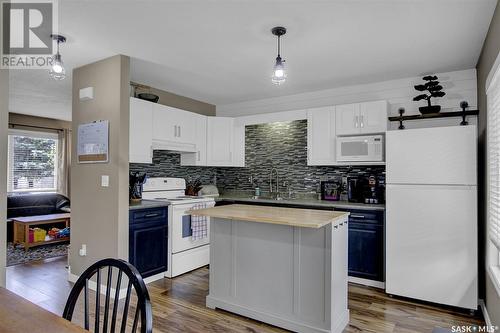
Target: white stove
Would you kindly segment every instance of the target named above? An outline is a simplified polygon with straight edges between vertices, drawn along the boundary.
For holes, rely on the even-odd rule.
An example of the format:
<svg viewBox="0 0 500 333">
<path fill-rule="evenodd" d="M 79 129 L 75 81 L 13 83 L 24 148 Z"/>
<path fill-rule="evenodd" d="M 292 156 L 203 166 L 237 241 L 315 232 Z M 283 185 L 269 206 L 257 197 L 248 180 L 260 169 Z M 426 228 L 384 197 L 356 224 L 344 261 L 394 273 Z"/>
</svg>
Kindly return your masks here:
<svg viewBox="0 0 500 333">
<path fill-rule="evenodd" d="M 197 235 L 194 238 L 192 227 L 192 216 L 186 212 L 195 209 L 213 207 L 215 203 L 214 199 L 210 197 L 185 196 L 186 181 L 181 178 L 172 178 L 155 177 L 148 178 L 143 187 L 143 199 L 150 200 L 164 201 L 169 203 L 168 212 L 168 268 L 165 276 L 171 278 L 209 264 L 209 240 L 210 222 L 208 217 L 206 223 L 206 237 Z"/>
</svg>

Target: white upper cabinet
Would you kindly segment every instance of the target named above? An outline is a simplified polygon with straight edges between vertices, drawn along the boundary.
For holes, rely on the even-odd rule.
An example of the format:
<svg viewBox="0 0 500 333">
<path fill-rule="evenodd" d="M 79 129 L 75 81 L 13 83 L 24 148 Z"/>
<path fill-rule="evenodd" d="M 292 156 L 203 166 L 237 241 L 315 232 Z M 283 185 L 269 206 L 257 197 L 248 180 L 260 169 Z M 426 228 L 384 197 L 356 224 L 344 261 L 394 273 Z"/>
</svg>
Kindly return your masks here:
<svg viewBox="0 0 500 333">
<path fill-rule="evenodd" d="M 152 149 L 175 151 L 181 153 L 181 165 L 190 166 L 227 166 L 231 167 L 244 166 L 245 162 L 245 126 L 237 123 L 234 118 L 224 117 L 209 117 L 195 113 L 182 110 L 176 108 L 150 102 L 135 98 L 130 98 L 130 163 L 152 163 Z"/>
<path fill-rule="evenodd" d="M 196 114 L 160 104 L 153 104 L 153 144 L 154 148 L 159 149 L 194 152 L 196 151 Z"/>
<path fill-rule="evenodd" d="M 367 102 L 342 105 L 336 105 L 336 135 L 347 135 L 384 133 L 387 129 L 387 107 L 388 109 L 387 101 L 376 101 L 372 102 Z"/>
<path fill-rule="evenodd" d="M 234 120 L 233 135 L 233 160 L 231 166 L 238 167 L 245 167 L 245 125 L 241 124 L 240 125 L 236 119 Z"/>
<path fill-rule="evenodd" d="M 307 165 L 327 165 L 335 163 L 335 134 L 336 128 L 335 124 L 336 120 L 335 108 L 334 106 L 324 107 L 307 110 Z"/>
<path fill-rule="evenodd" d="M 152 135 L 154 140 L 163 141 L 175 141 L 177 134 L 177 125 L 175 121 L 175 116 L 173 111 L 171 110 L 172 108 L 159 104 L 152 103 L 153 113 L 153 119 L 152 123 L 153 131 Z"/>
<path fill-rule="evenodd" d="M 153 113 L 153 103 L 135 98 L 130 98 L 130 112 L 129 135 L 129 162 L 134 163 L 152 163 L 152 135 Z"/>
<path fill-rule="evenodd" d="M 360 130 L 360 123 L 359 114 L 360 106 L 358 102 L 354 104 L 338 105 L 335 107 L 336 119 L 336 135 L 346 135 L 359 134 Z"/>
<path fill-rule="evenodd" d="M 386 100 L 380 101 L 368 102 L 360 103 L 360 129 L 362 134 L 378 133 L 382 133 L 387 131 L 388 123 L 388 104 Z"/>
<path fill-rule="evenodd" d="M 190 112 L 177 109 L 176 108 L 175 117 L 178 128 L 178 135 L 177 139 L 179 142 L 190 143 L 195 143 L 196 145 L 197 139 L 197 118 L 198 120 L 197 114 Z"/>
<path fill-rule="evenodd" d="M 234 154 L 233 150 L 234 146 L 234 118 L 224 117 L 208 117 L 207 122 L 207 166 L 233 166 L 233 160 Z"/>
<path fill-rule="evenodd" d="M 181 153 L 181 165 L 186 166 L 206 166 L 207 164 L 207 116 L 194 114 L 195 122 L 196 127 L 195 132 L 196 152 L 192 153 Z"/>
</svg>

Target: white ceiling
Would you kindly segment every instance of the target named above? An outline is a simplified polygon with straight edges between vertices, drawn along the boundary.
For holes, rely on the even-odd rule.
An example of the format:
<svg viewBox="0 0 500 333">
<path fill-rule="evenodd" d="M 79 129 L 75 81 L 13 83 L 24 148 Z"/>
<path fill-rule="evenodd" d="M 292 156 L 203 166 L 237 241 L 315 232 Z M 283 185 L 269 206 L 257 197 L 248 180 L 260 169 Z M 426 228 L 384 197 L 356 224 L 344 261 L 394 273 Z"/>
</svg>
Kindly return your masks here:
<svg viewBox="0 0 500 333">
<path fill-rule="evenodd" d="M 70 74 L 71 69 L 106 57 L 121 53 L 132 57 L 131 79 L 182 95 L 218 105 L 324 89 L 347 85 L 387 80 L 418 75 L 425 73 L 450 71 L 475 67 L 497 0 L 348 0 L 326 1 L 303 0 L 299 1 L 273 0 L 207 0 L 149 1 L 59 0 L 59 31 L 69 38 L 61 52 Z M 10 111 L 69 120 L 71 116 L 71 74 L 62 82 L 53 82 L 43 70 L 11 71 Z M 269 79 L 276 51 L 276 40 L 269 31 L 275 25 L 284 25 L 288 31 L 283 40 L 282 54 L 288 69 L 288 81 L 281 86 L 274 86 Z"/>
</svg>

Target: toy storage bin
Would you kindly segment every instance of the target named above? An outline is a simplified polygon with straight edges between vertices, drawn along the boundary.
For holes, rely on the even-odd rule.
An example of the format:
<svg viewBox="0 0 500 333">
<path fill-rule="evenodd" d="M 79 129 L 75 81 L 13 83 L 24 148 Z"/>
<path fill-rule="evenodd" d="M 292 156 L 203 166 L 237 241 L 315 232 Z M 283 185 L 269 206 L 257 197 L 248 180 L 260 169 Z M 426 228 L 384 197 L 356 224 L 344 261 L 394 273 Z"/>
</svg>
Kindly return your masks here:
<svg viewBox="0 0 500 333">
<path fill-rule="evenodd" d="M 41 242 L 45 241 L 45 237 L 47 232 L 43 229 L 39 228 L 34 228 L 34 242 Z"/>
<path fill-rule="evenodd" d="M 30 228 L 29 231 L 29 237 L 28 241 L 29 243 L 33 243 L 34 241 L 34 229 Z"/>
</svg>

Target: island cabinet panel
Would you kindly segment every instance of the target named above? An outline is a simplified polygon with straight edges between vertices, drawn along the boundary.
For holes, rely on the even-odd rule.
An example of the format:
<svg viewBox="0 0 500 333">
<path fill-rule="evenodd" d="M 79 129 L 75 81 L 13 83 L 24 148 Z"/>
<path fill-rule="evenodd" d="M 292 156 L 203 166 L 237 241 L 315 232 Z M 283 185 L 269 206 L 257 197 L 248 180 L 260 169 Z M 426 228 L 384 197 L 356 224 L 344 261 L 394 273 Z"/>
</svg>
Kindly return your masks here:
<svg viewBox="0 0 500 333">
<path fill-rule="evenodd" d="M 345 219 L 319 228 L 311 228 L 217 218 L 211 217 L 210 279 L 209 292 L 206 305 L 211 308 L 219 308 L 297 332 L 341 332 L 348 323 L 349 315 L 347 305 L 347 215 Z"/>
</svg>

